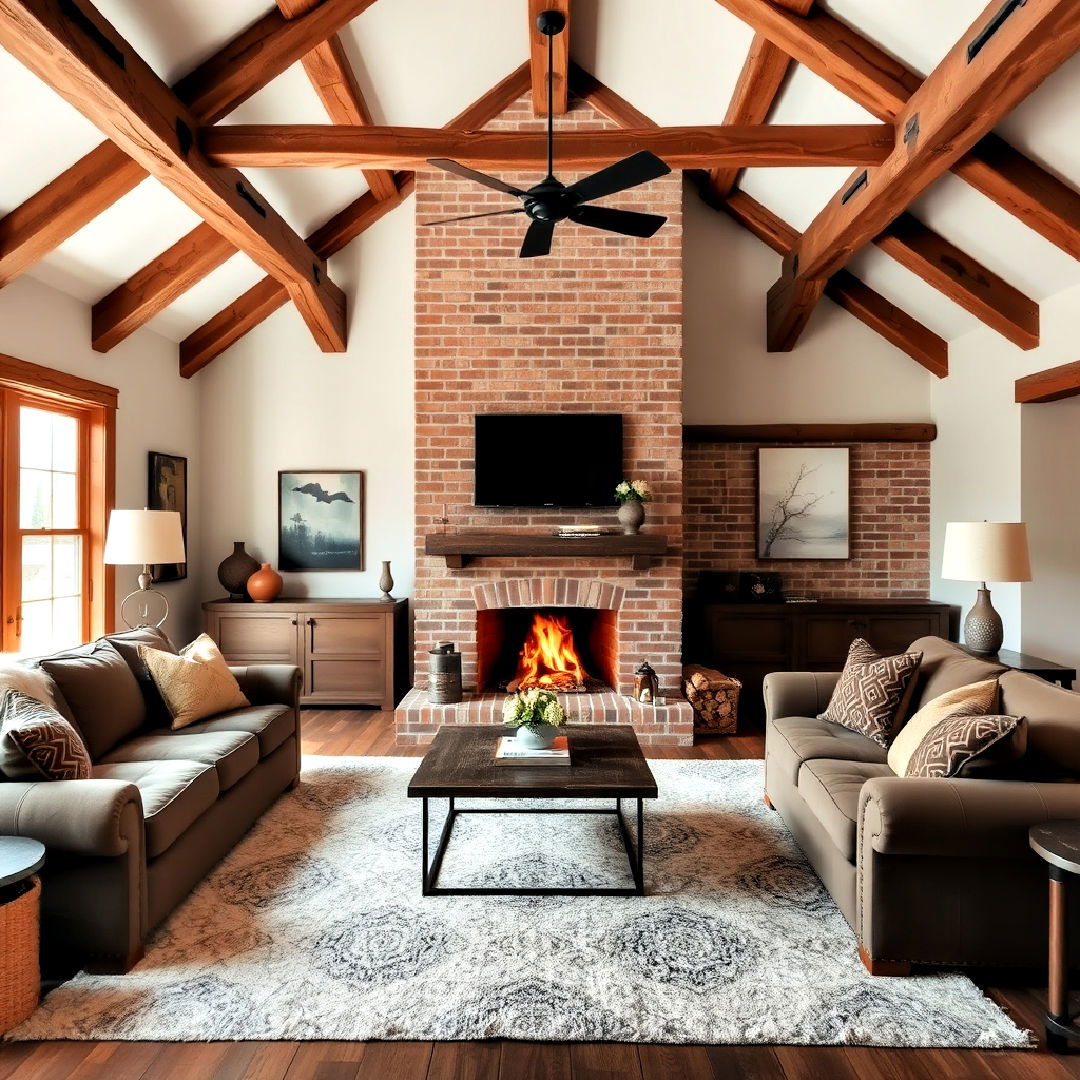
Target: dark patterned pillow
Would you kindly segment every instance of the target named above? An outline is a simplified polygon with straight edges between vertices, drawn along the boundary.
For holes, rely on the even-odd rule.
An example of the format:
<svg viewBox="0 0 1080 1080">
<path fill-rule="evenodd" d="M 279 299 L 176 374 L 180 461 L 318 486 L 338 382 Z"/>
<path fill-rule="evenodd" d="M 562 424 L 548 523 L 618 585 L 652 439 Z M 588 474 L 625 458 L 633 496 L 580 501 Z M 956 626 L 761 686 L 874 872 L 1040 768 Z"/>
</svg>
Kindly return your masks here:
<svg viewBox="0 0 1080 1080">
<path fill-rule="evenodd" d="M 906 776 L 949 778 L 956 776 L 974 759 L 997 752 L 1008 741 L 1021 738 L 1025 733 L 1025 718 L 1003 715 L 966 716 L 959 713 L 942 720 L 925 735 L 910 759 Z"/>
<path fill-rule="evenodd" d="M 881 656 L 864 639 L 856 638 L 851 644 L 845 666 L 826 710 L 818 717 L 860 733 L 887 748 L 895 733 L 896 717 L 904 715 L 914 684 L 914 678 L 922 659 L 922 652 L 911 652 L 890 656 Z"/>
<path fill-rule="evenodd" d="M 0 696 L 0 772 L 9 779 L 27 781 L 84 779 L 90 776 L 91 760 L 85 745 L 73 725 L 52 708 L 14 689 L 9 689 Z"/>
</svg>

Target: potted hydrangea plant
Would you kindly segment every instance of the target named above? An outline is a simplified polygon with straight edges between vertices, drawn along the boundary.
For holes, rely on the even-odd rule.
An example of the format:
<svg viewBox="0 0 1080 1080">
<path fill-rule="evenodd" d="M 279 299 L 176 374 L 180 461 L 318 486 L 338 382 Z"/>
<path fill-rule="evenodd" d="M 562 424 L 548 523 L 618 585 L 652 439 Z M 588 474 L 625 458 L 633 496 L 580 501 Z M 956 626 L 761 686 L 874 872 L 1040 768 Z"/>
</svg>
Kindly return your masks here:
<svg viewBox="0 0 1080 1080">
<path fill-rule="evenodd" d="M 615 498 L 619 505 L 617 516 L 625 534 L 636 534 L 644 522 L 645 516 L 643 503 L 651 501 L 652 496 L 647 483 L 641 480 L 622 480 L 615 489 Z"/>
<path fill-rule="evenodd" d="M 536 688 L 517 693 L 507 698 L 503 710 L 504 725 L 517 727 L 516 737 L 521 745 L 533 749 L 546 749 L 552 746 L 557 735 L 557 729 L 565 724 L 566 716 L 553 691 Z"/>
</svg>

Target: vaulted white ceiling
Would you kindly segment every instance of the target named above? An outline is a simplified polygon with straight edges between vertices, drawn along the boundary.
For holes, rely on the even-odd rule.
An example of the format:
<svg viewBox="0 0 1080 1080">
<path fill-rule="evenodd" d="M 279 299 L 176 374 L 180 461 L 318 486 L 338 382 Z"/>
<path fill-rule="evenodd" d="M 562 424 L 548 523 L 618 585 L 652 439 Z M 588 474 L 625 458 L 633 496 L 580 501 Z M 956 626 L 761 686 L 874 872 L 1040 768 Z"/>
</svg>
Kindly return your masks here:
<svg viewBox="0 0 1080 1080">
<path fill-rule="evenodd" d="M 341 34 L 375 123 L 440 127 L 527 58 L 526 0 L 378 0 Z M 712 0 L 573 0 L 570 53 L 577 63 L 663 125 L 721 123 L 753 33 Z M 94 302 L 198 224 L 196 216 L 151 178 L 29 270 L 34 277 L 88 302 Z M 934 185 L 913 208 L 925 223 L 1038 301 L 1080 282 L 1080 264 L 951 174 Z M 96 128 L 0 49 L 0 214 L 7 213 L 102 140 Z M 190 0 L 169 4 L 130 0 L 98 0 L 97 6 L 163 78 L 171 83 L 268 10 L 268 0 Z M 986 0 L 822 0 L 825 8 L 922 74 L 929 72 L 984 8 Z M 1080 54 L 1046 82 L 997 129 L 1010 143 L 1073 186 L 1080 189 Z M 302 236 L 367 189 L 359 171 L 248 170 L 252 180 Z M 868 249 L 851 266 L 868 284 L 951 341 L 978 325 L 972 317 L 879 250 Z M 750 169 L 741 186 L 795 227 L 802 230 L 849 175 L 850 169 Z M 237 254 L 148 325 L 178 341 L 264 276 L 244 255 Z M 873 123 L 870 114 L 802 67 L 790 76 L 771 119 L 779 123 Z M 275 79 L 222 123 L 328 122 L 299 64 Z"/>
</svg>

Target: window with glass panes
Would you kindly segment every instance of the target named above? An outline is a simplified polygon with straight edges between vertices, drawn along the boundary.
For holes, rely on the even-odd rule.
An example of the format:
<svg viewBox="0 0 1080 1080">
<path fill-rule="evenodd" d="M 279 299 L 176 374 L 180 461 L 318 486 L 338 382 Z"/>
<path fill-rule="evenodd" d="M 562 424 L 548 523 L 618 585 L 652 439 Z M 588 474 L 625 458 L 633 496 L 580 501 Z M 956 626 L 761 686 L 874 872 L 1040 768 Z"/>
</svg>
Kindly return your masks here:
<svg viewBox="0 0 1080 1080">
<path fill-rule="evenodd" d="M 2 649 L 35 656 L 78 644 L 104 628 L 101 603 L 94 604 L 93 587 L 95 578 L 102 579 L 100 556 L 104 503 L 100 490 L 103 476 L 100 447 L 101 408 L 95 405 L 80 406 L 0 385 L 0 424 L 3 432 L 0 483 L 3 513 L 0 589 L 3 610 Z"/>
</svg>

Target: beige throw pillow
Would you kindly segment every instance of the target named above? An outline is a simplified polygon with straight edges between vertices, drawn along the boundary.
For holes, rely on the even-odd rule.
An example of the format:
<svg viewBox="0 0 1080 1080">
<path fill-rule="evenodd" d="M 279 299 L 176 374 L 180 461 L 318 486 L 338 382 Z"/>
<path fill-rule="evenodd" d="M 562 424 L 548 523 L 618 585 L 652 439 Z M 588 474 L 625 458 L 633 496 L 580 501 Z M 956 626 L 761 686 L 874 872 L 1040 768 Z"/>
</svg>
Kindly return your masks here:
<svg viewBox="0 0 1080 1080">
<path fill-rule="evenodd" d="M 139 643 L 138 651 L 172 717 L 172 729 L 180 729 L 196 721 L 225 711 L 250 705 L 214 641 L 205 633 L 175 655 Z"/>
<path fill-rule="evenodd" d="M 889 749 L 887 761 L 890 769 L 897 775 L 902 777 L 907 775 L 911 759 L 919 745 L 934 727 L 947 718 L 958 715 L 971 716 L 993 715 L 997 707 L 999 688 L 997 678 L 991 678 L 963 686 L 939 695 L 918 710 L 896 736 Z"/>
</svg>

